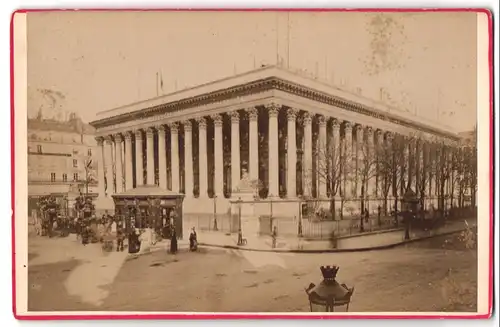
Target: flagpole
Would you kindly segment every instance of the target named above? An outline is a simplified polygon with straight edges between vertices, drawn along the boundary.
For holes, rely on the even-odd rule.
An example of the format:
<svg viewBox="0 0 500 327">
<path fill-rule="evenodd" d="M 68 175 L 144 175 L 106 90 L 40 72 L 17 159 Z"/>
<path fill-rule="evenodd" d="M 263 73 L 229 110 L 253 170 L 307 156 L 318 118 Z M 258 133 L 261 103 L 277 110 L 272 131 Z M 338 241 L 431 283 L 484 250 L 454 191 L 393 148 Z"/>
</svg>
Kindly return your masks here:
<svg viewBox="0 0 500 327">
<path fill-rule="evenodd" d="M 288 12 L 287 15 L 287 69 L 291 68 L 290 67 L 290 12 Z"/>
<path fill-rule="evenodd" d="M 156 72 L 156 94 L 157 98 L 159 96 L 158 85 L 158 72 Z"/>
<path fill-rule="evenodd" d="M 163 80 L 162 71 L 160 71 L 160 87 L 161 95 L 165 94 L 164 93 L 163 86 Z"/>
<path fill-rule="evenodd" d="M 279 18 L 279 14 L 280 13 L 276 12 L 276 65 L 279 66 Z"/>
</svg>

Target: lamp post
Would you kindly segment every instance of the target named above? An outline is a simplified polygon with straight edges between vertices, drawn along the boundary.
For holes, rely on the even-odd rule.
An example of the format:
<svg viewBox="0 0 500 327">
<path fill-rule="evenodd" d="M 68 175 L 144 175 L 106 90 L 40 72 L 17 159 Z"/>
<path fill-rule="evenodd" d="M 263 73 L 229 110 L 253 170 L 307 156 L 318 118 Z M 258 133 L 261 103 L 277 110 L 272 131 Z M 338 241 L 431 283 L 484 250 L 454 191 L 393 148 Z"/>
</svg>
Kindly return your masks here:
<svg viewBox="0 0 500 327">
<path fill-rule="evenodd" d="M 321 266 L 320 268 L 323 278 L 323 280 L 317 285 L 310 283 L 309 287 L 305 289 L 305 291 L 308 297 L 311 312 L 334 312 L 336 307 L 340 307 L 344 306 L 346 307 L 345 311 L 348 311 L 350 302 L 354 291 L 354 287 L 348 288 L 346 284 L 340 284 L 336 281 L 336 277 L 339 267 L 337 266 Z"/>
<path fill-rule="evenodd" d="M 241 197 L 239 197 L 238 200 L 238 238 L 237 245 L 244 245 L 242 233 L 241 215 L 242 203 Z"/>
<path fill-rule="evenodd" d="M 217 204 L 216 206 L 217 200 L 217 195 L 214 195 L 214 228 L 213 226 L 214 231 L 218 231 L 217 218 Z"/>
<path fill-rule="evenodd" d="M 302 237 L 303 235 L 302 217 L 302 203 L 299 199 L 299 204 L 298 221 L 298 237 Z"/>
</svg>

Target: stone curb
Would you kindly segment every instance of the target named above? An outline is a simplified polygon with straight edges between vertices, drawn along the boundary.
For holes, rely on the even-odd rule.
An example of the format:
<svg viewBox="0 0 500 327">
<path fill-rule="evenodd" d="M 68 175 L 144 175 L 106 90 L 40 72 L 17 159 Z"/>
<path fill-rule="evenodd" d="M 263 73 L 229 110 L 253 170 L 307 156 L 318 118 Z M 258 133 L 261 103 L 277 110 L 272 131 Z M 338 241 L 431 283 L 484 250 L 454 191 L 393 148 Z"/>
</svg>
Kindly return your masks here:
<svg viewBox="0 0 500 327">
<path fill-rule="evenodd" d="M 389 249 L 397 247 L 403 245 L 425 240 L 437 237 L 449 235 L 458 233 L 467 229 L 463 227 L 463 229 L 441 233 L 439 234 L 421 237 L 395 243 L 378 246 L 361 248 L 339 249 L 318 249 L 310 250 L 288 249 L 261 249 L 245 247 L 242 247 L 234 245 L 222 245 L 203 243 L 199 243 L 199 246 L 203 246 L 208 247 L 229 249 L 246 251 L 261 252 L 288 253 L 336 253 L 359 252 L 363 252 Z"/>
</svg>

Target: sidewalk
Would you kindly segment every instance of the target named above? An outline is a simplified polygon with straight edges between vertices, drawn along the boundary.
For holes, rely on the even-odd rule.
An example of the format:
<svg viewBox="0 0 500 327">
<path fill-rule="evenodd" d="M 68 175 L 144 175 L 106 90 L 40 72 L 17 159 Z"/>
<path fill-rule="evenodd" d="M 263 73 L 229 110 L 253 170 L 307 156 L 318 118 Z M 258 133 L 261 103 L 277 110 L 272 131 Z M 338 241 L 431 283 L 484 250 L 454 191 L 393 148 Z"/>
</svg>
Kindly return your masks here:
<svg viewBox="0 0 500 327">
<path fill-rule="evenodd" d="M 277 248 L 272 249 L 272 240 L 270 236 L 264 237 L 260 237 L 256 236 L 252 237 L 246 235 L 242 236 L 247 239 L 247 244 L 242 246 L 237 246 L 237 234 L 226 234 L 219 232 L 198 232 L 199 245 L 202 246 L 265 252 L 293 252 L 297 253 L 302 252 L 306 253 L 333 252 L 344 252 L 365 251 L 389 248 L 415 241 L 459 232 L 466 229 L 466 225 L 463 219 L 460 221 L 452 221 L 440 228 L 430 231 L 411 231 L 410 240 L 404 241 L 404 229 L 396 229 L 385 231 L 374 232 L 357 235 L 341 237 L 337 238 L 337 246 L 334 248 L 329 240 L 305 240 L 302 238 L 277 238 Z M 476 227 L 476 219 L 471 219 L 467 220 L 469 227 Z"/>
</svg>

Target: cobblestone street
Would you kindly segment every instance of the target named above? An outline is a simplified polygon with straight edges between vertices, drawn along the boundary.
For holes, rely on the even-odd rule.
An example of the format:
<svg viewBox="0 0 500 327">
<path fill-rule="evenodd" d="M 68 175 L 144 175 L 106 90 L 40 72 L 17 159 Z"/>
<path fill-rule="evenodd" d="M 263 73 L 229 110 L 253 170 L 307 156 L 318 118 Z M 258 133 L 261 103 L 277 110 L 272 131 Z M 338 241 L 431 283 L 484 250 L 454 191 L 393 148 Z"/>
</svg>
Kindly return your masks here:
<svg viewBox="0 0 500 327">
<path fill-rule="evenodd" d="M 390 250 L 352 253 L 304 254 L 269 253 L 202 248 L 198 253 L 182 252 L 174 256 L 160 251 L 137 257 L 127 257 L 113 252 L 106 256 L 91 250 L 93 258 L 88 255 L 66 255 L 67 259 L 42 265 L 39 258 L 37 264 L 29 267 L 29 310 L 58 310 L 128 311 L 263 312 L 299 312 L 310 311 L 304 288 L 311 282 L 318 283 L 321 277 L 319 266 L 336 264 L 340 266 L 338 280 L 356 288 L 349 311 L 354 312 L 421 311 L 476 311 L 477 264 L 476 253 L 463 248 L 453 236 L 437 238 Z M 33 263 L 37 258 L 36 253 L 42 250 L 39 246 L 33 249 Z M 75 247 L 72 251 L 82 251 Z"/>
</svg>

